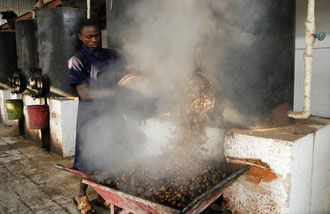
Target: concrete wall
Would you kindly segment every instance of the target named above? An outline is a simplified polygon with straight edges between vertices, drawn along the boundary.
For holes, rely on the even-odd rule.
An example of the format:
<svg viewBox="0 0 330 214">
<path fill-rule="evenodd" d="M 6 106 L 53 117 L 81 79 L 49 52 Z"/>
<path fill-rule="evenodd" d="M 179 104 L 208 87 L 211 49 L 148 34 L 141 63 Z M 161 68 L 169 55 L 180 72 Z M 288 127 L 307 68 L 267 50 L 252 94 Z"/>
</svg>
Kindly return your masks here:
<svg viewBox="0 0 330 214">
<path fill-rule="evenodd" d="M 315 4 L 316 6 L 316 31 L 323 30 L 326 32 L 327 36 L 325 40 L 315 42 L 313 56 L 314 54 L 312 76 L 312 89 L 311 108 L 312 114 L 320 116 L 330 117 L 330 20 L 330 0 L 317 0 Z M 304 42 L 305 25 L 304 23 L 306 19 L 307 9 L 307 0 L 297 0 L 296 19 L 296 36 L 295 67 L 294 110 L 301 111 L 303 107 L 304 97 L 304 72 L 303 57 L 305 45 Z"/>
<path fill-rule="evenodd" d="M 237 163 L 234 159 L 249 160 L 260 160 L 260 165 L 268 165 L 271 171 L 276 174 L 276 179 L 268 179 L 265 177 L 258 177 L 253 173 L 247 172 L 224 191 L 224 206 L 234 213 L 265 213 L 279 214 L 288 213 L 290 198 L 290 179 L 291 156 L 292 142 L 284 140 L 274 139 L 269 139 L 253 136 L 244 135 L 239 133 L 230 132 L 226 134 L 225 145 L 225 157 L 232 157 L 231 160 L 228 158 L 228 162 L 233 163 Z M 258 171 L 263 170 L 260 167 Z"/>
<path fill-rule="evenodd" d="M 306 213 L 314 214 L 315 213 L 330 213 L 330 137 L 330 126 L 327 126 L 295 142 L 292 151 L 291 179 L 290 204 L 289 213 L 293 214 L 297 213 L 301 214 Z"/>
<path fill-rule="evenodd" d="M 311 187 L 312 174 L 313 156 L 313 134 L 310 134 L 300 139 L 294 143 L 292 150 L 292 154 L 291 173 L 291 178 L 290 187 L 291 191 L 290 192 L 289 213 L 293 213 L 306 214 L 310 213 L 309 210 L 311 198 L 311 193 L 310 195 Z"/>
<path fill-rule="evenodd" d="M 314 151 L 312 171 L 313 176 L 311 181 L 312 187 L 310 194 L 311 194 L 310 209 L 310 213 L 330 213 L 330 153 L 330 138 L 329 140 L 330 126 L 322 129 L 316 132 L 313 150 Z"/>
</svg>

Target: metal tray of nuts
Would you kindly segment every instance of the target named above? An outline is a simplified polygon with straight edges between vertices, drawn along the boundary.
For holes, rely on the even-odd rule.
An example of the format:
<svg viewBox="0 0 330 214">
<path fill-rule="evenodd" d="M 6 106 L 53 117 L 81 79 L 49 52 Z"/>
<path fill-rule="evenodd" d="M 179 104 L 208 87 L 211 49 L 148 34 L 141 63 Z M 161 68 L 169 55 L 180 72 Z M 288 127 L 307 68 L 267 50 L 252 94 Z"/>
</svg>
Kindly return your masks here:
<svg viewBox="0 0 330 214">
<path fill-rule="evenodd" d="M 169 185 L 163 180 L 159 180 L 158 183 L 148 183 L 148 177 L 143 177 L 147 181 L 143 183 L 143 187 L 137 185 L 125 189 L 124 185 L 125 181 L 121 180 L 114 180 L 110 178 L 102 181 L 106 183 L 100 183 L 100 179 L 95 179 L 99 182 L 86 179 L 82 181 L 94 188 L 106 201 L 127 211 L 135 213 L 200 213 L 218 198 L 222 195 L 223 191 L 233 182 L 248 169 L 248 166 L 235 165 L 235 164 L 220 163 L 216 165 L 216 172 L 224 177 L 216 181 L 215 185 L 212 181 L 207 188 L 203 187 L 196 182 L 194 187 L 191 191 L 195 192 L 191 196 L 184 194 L 182 186 L 184 184 L 178 184 L 178 188 L 171 191 Z M 207 172 L 201 172 L 201 180 L 203 181 Z M 153 187 L 158 192 L 150 191 Z M 164 199 L 158 197 L 163 193 Z M 180 200 L 186 196 L 188 200 Z M 166 195 L 170 196 L 165 200 Z M 134 171 L 133 175 L 137 175 Z M 212 175 L 210 172 L 210 176 L 212 179 Z M 116 186 L 116 182 L 120 183 Z M 198 176 L 194 179 L 199 179 Z M 175 201 L 175 204 L 170 202 Z M 209 181 L 208 177 L 206 180 Z"/>
</svg>

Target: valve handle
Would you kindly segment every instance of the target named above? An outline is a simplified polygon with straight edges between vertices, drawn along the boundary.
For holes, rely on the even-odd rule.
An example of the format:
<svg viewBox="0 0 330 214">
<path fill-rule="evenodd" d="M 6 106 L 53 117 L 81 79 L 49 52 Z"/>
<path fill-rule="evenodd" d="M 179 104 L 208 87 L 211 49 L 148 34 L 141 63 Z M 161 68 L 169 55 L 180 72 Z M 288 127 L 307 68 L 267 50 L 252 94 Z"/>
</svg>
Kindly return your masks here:
<svg viewBox="0 0 330 214">
<path fill-rule="evenodd" d="M 321 31 L 323 30 L 319 31 L 318 31 L 316 35 L 316 37 L 319 41 L 323 41 L 325 39 L 326 35 L 325 31 Z"/>
</svg>

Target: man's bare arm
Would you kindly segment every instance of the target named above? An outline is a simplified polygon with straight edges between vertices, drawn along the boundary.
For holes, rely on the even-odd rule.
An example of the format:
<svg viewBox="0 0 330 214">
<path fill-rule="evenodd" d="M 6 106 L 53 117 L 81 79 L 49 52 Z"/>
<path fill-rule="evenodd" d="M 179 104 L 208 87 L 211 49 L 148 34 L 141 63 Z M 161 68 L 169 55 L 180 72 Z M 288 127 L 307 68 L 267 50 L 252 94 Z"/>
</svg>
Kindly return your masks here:
<svg viewBox="0 0 330 214">
<path fill-rule="evenodd" d="M 81 99 L 89 100 L 96 99 L 100 99 L 113 97 L 115 93 L 113 90 L 95 90 L 88 88 L 88 85 L 86 84 L 81 84 L 76 86 L 77 91 Z"/>
</svg>

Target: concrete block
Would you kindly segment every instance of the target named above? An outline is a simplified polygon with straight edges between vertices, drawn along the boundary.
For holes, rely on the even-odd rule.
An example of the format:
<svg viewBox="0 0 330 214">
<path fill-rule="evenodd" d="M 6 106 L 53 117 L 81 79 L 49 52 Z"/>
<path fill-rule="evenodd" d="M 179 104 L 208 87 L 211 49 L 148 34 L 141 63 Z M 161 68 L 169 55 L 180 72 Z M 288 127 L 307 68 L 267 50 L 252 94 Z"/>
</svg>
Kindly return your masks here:
<svg viewBox="0 0 330 214">
<path fill-rule="evenodd" d="M 24 122 L 25 138 L 34 142 L 37 146 L 46 148 L 49 147 L 49 129 L 38 130 L 32 129 L 29 126 L 29 120 L 28 116 L 27 107 L 29 105 L 42 105 L 46 104 L 44 98 L 37 98 L 35 99 L 31 96 L 27 94 L 23 94 L 23 104 Z"/>
<path fill-rule="evenodd" d="M 78 102 L 79 102 L 78 98 L 49 98 L 50 118 L 50 151 L 62 157 L 68 157 L 73 156 L 75 151 L 76 133 L 76 127 L 78 108 Z"/>
<path fill-rule="evenodd" d="M 318 118 L 314 118 L 303 121 L 299 121 L 295 124 L 290 126 L 267 129 L 247 130 L 231 130 L 226 134 L 225 143 L 225 154 L 228 162 L 234 163 L 251 165 L 251 169 L 224 191 L 224 205 L 235 213 L 297 213 L 301 214 L 306 213 L 329 213 L 330 187 L 329 189 L 330 173 L 330 157 L 329 159 L 330 146 L 329 142 L 330 136 L 330 120 Z M 271 179 L 265 177 L 266 172 L 270 172 Z"/>
<path fill-rule="evenodd" d="M 12 95 L 11 90 L 0 90 L 0 120 L 3 125 L 8 126 L 13 126 L 14 128 L 14 132 L 18 135 L 24 135 L 24 130 L 23 123 L 24 125 L 24 120 L 8 120 L 6 106 L 5 104 L 6 100 L 15 99 L 22 99 L 22 94 L 13 94 Z"/>
<path fill-rule="evenodd" d="M 312 185 L 311 192 L 310 213 L 330 213 L 330 163 L 330 140 L 329 136 L 330 130 L 330 125 L 320 130 L 315 133 L 315 138 L 313 146 L 313 152 L 314 150 L 313 156 L 312 177 L 311 181 Z"/>
</svg>

